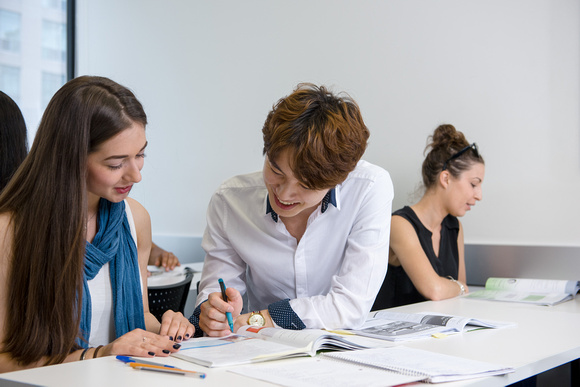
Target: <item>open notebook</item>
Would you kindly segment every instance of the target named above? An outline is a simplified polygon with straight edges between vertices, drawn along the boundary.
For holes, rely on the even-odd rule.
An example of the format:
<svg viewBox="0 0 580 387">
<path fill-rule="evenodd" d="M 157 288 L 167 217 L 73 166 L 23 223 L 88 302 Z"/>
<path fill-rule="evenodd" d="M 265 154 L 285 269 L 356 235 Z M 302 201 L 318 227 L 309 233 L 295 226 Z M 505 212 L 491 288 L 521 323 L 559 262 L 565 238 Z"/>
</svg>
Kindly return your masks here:
<svg viewBox="0 0 580 387">
<path fill-rule="evenodd" d="M 351 386 L 382 387 L 393 386 L 420 381 L 435 383 L 453 381 L 505 374 L 514 371 L 513 368 L 406 347 L 397 347 L 368 349 L 340 352 L 324 353 L 314 358 L 286 360 L 282 362 L 254 364 L 231 368 L 230 372 L 288 387 L 335 387 L 339 385 Z"/>
<path fill-rule="evenodd" d="M 500 375 L 513 372 L 513 368 L 489 363 L 412 348 L 397 346 L 399 347 L 367 349 L 347 352 L 325 353 L 324 356 L 360 365 L 364 365 L 396 372 L 401 374 L 419 377 L 423 381 L 433 383 L 447 382 L 487 376 Z"/>
</svg>

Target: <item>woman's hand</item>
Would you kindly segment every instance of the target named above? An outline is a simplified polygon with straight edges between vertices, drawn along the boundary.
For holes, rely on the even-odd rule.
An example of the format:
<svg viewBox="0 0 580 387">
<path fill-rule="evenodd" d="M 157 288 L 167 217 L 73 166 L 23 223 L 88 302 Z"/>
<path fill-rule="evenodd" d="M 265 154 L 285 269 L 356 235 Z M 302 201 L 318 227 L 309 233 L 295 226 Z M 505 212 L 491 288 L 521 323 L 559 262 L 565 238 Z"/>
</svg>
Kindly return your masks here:
<svg viewBox="0 0 580 387">
<path fill-rule="evenodd" d="M 160 335 L 167 336 L 172 340 L 180 342 L 194 336 L 195 328 L 180 312 L 175 312 L 171 310 L 167 310 L 163 315 L 161 319 L 161 325 L 159 333 Z"/>
<path fill-rule="evenodd" d="M 234 319 L 240 314 L 243 304 L 242 296 L 237 289 L 227 287 L 226 292 L 228 302 L 223 301 L 221 293 L 218 292 L 209 294 L 208 300 L 200 305 L 200 328 L 209 336 L 225 336 L 232 333 L 225 313 L 229 311 Z"/>
<path fill-rule="evenodd" d="M 116 339 L 116 340 L 100 349 L 98 353 L 98 357 L 112 355 L 121 355 L 130 356 L 149 357 L 160 356 L 164 357 L 168 356 L 172 353 L 177 352 L 182 345 L 177 343 L 165 336 L 160 335 L 140 329 L 136 329 Z"/>
</svg>

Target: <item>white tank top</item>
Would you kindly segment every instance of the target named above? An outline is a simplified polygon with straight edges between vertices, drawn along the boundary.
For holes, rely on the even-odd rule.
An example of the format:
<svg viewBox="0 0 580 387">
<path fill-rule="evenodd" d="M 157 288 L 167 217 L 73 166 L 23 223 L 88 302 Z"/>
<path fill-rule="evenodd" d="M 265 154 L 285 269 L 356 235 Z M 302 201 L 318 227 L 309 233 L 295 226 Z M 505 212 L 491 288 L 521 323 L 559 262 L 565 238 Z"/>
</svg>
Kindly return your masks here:
<svg viewBox="0 0 580 387">
<path fill-rule="evenodd" d="M 113 307 L 112 289 L 110 275 L 110 264 L 106 263 L 100 270 L 94 279 L 88 281 L 88 285 L 91 298 L 92 307 L 91 332 L 89 339 L 89 346 L 94 347 L 101 345 L 105 345 L 115 340 L 115 331 Z M 131 210 L 127 201 L 125 199 L 125 208 L 130 228 L 131 234 L 136 245 L 137 245 L 137 238 L 135 225 Z M 142 281 L 141 274 L 139 271 L 139 277 L 142 291 Z"/>
</svg>

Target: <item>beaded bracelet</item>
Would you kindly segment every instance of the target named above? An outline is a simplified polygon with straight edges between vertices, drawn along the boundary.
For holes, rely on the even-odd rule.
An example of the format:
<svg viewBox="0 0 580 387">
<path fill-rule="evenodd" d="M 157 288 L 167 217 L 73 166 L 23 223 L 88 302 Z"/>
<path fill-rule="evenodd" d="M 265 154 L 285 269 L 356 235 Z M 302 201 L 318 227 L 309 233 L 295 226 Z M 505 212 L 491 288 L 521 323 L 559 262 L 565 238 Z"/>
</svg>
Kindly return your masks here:
<svg viewBox="0 0 580 387">
<path fill-rule="evenodd" d="M 89 347 L 84 349 L 80 356 L 80 361 L 81 361 L 85 360 L 85 356 L 87 352 L 91 347 Z"/>
<path fill-rule="evenodd" d="M 457 284 L 460 288 L 460 296 L 465 294 L 465 289 L 464 285 L 460 282 L 454 279 L 454 278 L 450 276 L 446 277 L 451 281 Z"/>
<path fill-rule="evenodd" d="M 100 345 L 97 347 L 96 348 L 93 355 L 93 359 L 96 358 L 97 358 L 97 354 L 99 350 L 104 346 L 102 345 Z"/>
</svg>

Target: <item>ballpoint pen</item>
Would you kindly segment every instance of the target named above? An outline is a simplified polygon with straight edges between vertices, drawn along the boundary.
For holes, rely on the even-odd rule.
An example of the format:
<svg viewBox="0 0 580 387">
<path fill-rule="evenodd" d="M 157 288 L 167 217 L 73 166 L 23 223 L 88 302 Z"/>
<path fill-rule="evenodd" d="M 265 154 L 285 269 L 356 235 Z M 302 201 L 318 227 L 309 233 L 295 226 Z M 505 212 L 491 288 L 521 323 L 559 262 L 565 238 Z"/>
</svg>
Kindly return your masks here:
<svg viewBox="0 0 580 387">
<path fill-rule="evenodd" d="M 168 368 L 178 368 L 170 365 L 165 365 L 140 359 L 133 358 L 128 356 L 118 355 L 115 358 L 125 363 L 137 363 L 156 366 L 160 366 Z"/>
<path fill-rule="evenodd" d="M 133 362 L 127 364 L 133 368 L 138 370 L 142 370 L 162 372 L 182 375 L 187 376 L 191 376 L 201 378 L 205 378 L 206 374 L 201 372 L 179 369 L 181 368 L 168 368 L 163 366 L 157 365 L 153 365 L 141 363 L 131 363 Z"/>
<path fill-rule="evenodd" d="M 223 300 L 226 302 L 228 301 L 226 293 L 226 288 L 224 282 L 222 278 L 219 278 L 218 281 L 221 291 Z M 233 323 L 231 312 L 226 312 L 226 316 L 232 333 L 234 332 Z"/>
</svg>

